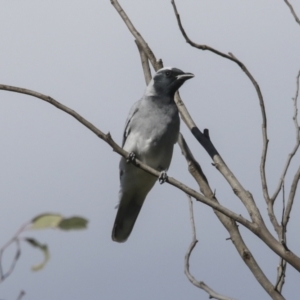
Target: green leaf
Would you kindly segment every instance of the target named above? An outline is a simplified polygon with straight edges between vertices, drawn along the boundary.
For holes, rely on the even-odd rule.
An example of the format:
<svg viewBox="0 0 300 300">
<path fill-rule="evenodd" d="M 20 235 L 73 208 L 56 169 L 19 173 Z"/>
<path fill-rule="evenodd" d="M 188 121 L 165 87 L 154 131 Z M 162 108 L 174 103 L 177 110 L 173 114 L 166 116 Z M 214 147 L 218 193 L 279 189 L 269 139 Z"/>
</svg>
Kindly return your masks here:
<svg viewBox="0 0 300 300">
<path fill-rule="evenodd" d="M 39 264 L 32 266 L 32 271 L 37 271 L 41 270 L 45 266 L 48 261 L 50 257 L 49 250 L 48 252 L 48 247 L 46 244 L 42 244 L 40 243 L 36 240 L 32 238 L 25 238 L 25 242 L 26 240 L 31 246 L 39 249 L 43 252 L 44 256 L 44 260 Z"/>
<path fill-rule="evenodd" d="M 86 229 L 87 227 L 88 220 L 84 218 L 76 216 L 68 218 L 66 218 L 61 220 L 61 221 L 58 225 L 59 228 L 63 230 L 73 230 Z"/>
<path fill-rule="evenodd" d="M 32 224 L 30 228 L 28 229 L 40 229 L 53 228 L 57 228 L 59 224 L 63 218 L 61 215 L 57 214 L 43 214 L 36 217 L 32 220 Z"/>
</svg>

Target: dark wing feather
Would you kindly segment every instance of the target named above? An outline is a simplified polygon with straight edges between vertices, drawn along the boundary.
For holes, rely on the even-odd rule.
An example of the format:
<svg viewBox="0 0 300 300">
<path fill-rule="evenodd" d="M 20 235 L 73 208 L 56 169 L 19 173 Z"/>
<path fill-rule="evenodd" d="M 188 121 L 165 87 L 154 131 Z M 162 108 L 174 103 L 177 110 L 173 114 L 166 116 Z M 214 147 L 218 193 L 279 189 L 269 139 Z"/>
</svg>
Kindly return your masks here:
<svg viewBox="0 0 300 300">
<path fill-rule="evenodd" d="M 123 135 L 122 147 L 123 147 L 130 132 L 130 124 L 133 117 L 137 112 L 139 110 L 138 108 L 140 101 L 139 101 L 135 103 L 130 110 L 130 111 L 125 124 L 125 127 Z"/>
</svg>

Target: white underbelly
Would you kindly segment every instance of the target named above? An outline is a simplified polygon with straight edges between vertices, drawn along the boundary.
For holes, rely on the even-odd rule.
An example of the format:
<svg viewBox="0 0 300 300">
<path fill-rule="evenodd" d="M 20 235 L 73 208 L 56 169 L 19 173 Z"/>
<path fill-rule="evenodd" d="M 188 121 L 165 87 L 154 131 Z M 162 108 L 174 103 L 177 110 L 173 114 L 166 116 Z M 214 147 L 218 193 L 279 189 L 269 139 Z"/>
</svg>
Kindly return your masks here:
<svg viewBox="0 0 300 300">
<path fill-rule="evenodd" d="M 152 167 L 156 169 L 168 169 L 171 159 L 173 150 L 173 143 L 164 143 L 162 140 L 158 145 L 157 141 L 150 138 L 146 139 L 138 132 L 130 133 L 126 140 L 124 145 L 124 149 L 128 152 L 134 152 L 141 161 Z"/>
</svg>

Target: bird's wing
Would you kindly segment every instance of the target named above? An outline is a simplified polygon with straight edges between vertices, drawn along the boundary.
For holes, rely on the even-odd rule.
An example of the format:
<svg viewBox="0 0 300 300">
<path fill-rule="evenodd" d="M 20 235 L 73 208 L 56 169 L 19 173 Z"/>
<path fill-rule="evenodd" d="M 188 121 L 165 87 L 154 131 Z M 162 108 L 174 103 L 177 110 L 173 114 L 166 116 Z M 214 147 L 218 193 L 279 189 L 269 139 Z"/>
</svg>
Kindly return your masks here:
<svg viewBox="0 0 300 300">
<path fill-rule="evenodd" d="M 131 122 L 134 115 L 138 112 L 139 108 L 138 109 L 140 102 L 141 101 L 137 101 L 132 107 L 127 118 L 125 125 L 125 127 L 123 135 L 122 147 L 123 147 L 130 132 L 131 126 Z"/>
</svg>

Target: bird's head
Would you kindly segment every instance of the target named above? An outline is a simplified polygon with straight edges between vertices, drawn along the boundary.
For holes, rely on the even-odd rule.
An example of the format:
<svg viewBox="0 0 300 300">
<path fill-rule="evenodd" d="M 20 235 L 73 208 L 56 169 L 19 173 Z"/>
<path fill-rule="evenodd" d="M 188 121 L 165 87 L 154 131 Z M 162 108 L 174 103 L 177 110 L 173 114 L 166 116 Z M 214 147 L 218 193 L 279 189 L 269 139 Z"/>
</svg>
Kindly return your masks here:
<svg viewBox="0 0 300 300">
<path fill-rule="evenodd" d="M 150 96 L 169 96 L 173 97 L 175 93 L 182 85 L 185 81 L 194 77 L 193 73 L 186 73 L 176 68 L 170 67 L 166 67 L 159 70 L 153 77 L 148 86 L 146 90 L 146 94 Z"/>
</svg>

